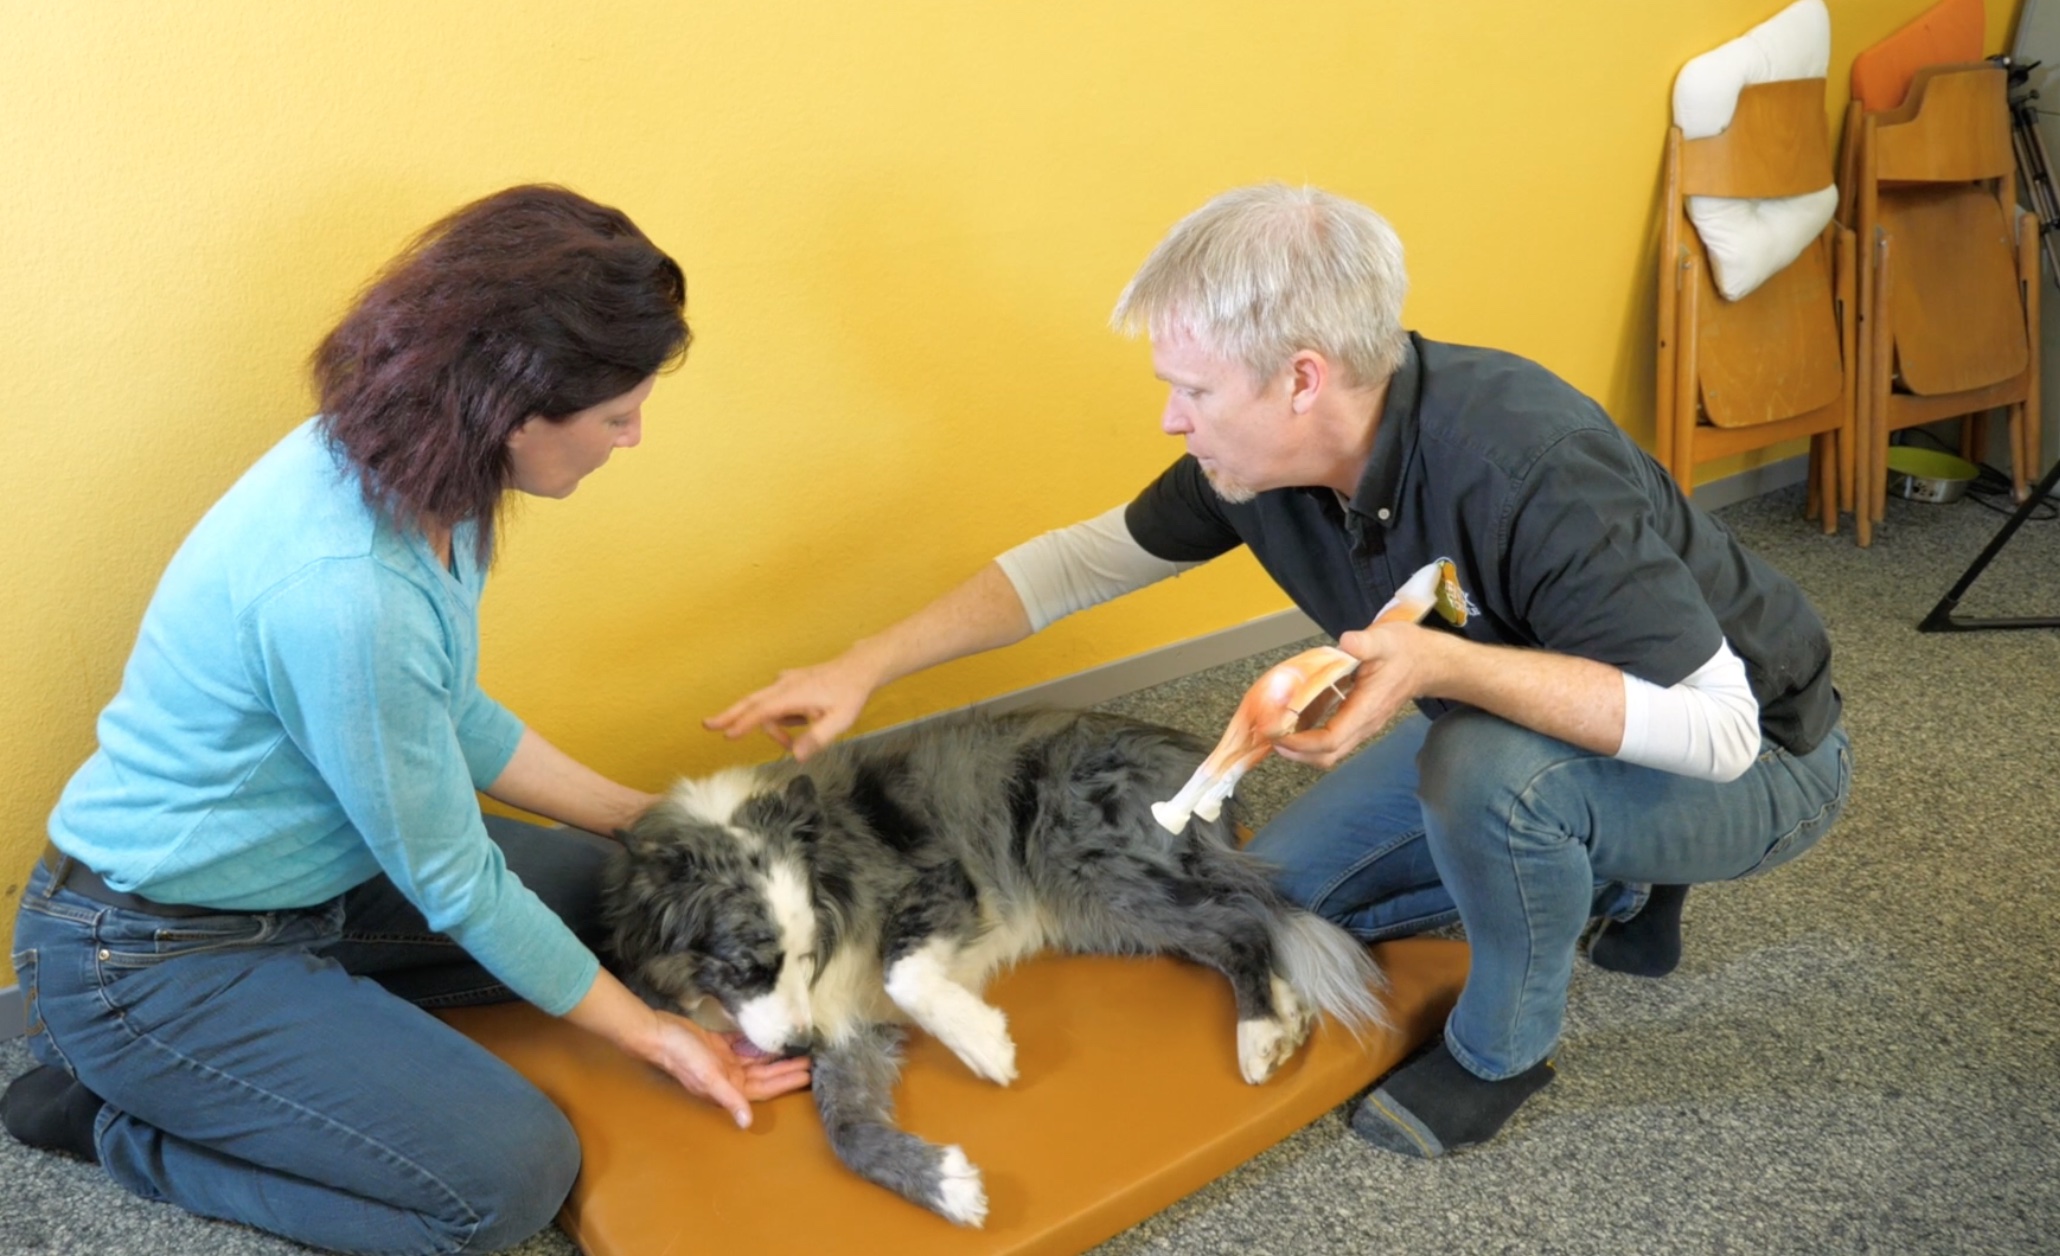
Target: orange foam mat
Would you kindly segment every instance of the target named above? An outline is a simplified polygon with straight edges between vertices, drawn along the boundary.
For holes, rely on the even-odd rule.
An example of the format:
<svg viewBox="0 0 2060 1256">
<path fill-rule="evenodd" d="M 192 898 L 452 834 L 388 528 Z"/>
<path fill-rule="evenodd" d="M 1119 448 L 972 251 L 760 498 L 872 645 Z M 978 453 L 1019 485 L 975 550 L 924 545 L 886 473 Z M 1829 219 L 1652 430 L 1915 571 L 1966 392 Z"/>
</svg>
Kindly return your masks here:
<svg viewBox="0 0 2060 1256">
<path fill-rule="evenodd" d="M 1018 1049 L 1019 1081 L 1004 1089 L 977 1079 L 943 1047 L 914 1029 L 897 1103 L 900 1126 L 939 1144 L 957 1143 L 983 1174 L 991 1210 L 983 1229 L 962 1229 L 848 1172 L 835 1160 L 806 1093 L 758 1105 L 754 1128 L 739 1132 L 720 1112 L 685 1095 L 670 1080 L 591 1036 L 522 1004 L 456 1010 L 443 1017 L 533 1080 L 568 1114 L 583 1144 L 584 1166 L 559 1222 L 589 1256 L 638 1256 L 681 1251 L 892 1251 L 906 1256 L 1077 1253 L 1154 1214 L 1315 1120 L 1372 1083 L 1441 1026 L 1466 977 L 1467 948 L 1457 941 L 1408 938 L 1373 949 L 1393 983 L 1388 1005 L 1397 1029 L 1362 1043 L 1328 1022 L 1268 1084 L 1249 1087 L 1237 1074 L 1234 1006 L 1228 984 L 1212 971 L 1166 958 L 1045 957 L 996 979 L 987 996 L 1008 1014 Z"/>
</svg>

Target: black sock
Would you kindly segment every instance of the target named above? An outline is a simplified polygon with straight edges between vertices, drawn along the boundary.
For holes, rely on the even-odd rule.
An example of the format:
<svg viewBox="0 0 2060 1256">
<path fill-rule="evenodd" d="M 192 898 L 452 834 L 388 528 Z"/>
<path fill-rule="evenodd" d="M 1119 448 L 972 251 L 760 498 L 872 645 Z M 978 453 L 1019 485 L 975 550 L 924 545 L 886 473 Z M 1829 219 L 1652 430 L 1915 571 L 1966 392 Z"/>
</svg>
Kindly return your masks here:
<svg viewBox="0 0 2060 1256">
<path fill-rule="evenodd" d="M 1455 1152 L 1491 1138 L 1522 1103 L 1553 1079 L 1553 1065 L 1546 1059 L 1519 1075 L 1499 1081 L 1481 1079 L 1460 1065 L 1441 1040 L 1434 1048 L 1392 1073 L 1355 1109 L 1350 1122 L 1355 1133 L 1378 1148 L 1429 1160 Z"/>
<path fill-rule="evenodd" d="M 1654 885 L 1642 910 L 1628 921 L 1606 921 L 1591 943 L 1589 957 L 1599 968 L 1641 977 L 1664 977 L 1675 969 L 1681 957 L 1681 915 L 1689 887 L 1684 885 Z"/>
<path fill-rule="evenodd" d="M 0 1123 L 14 1138 L 35 1149 L 62 1152 L 97 1164 L 99 1159 L 93 1127 L 104 1102 L 63 1069 L 41 1064 L 16 1078 L 0 1096 Z"/>
</svg>

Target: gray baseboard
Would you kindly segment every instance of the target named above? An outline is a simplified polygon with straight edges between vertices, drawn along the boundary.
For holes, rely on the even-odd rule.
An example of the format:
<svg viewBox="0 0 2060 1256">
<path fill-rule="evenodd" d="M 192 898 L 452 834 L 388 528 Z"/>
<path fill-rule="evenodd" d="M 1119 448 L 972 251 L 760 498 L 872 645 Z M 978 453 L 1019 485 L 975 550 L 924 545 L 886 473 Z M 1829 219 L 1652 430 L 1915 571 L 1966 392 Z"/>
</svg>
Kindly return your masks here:
<svg viewBox="0 0 2060 1256">
<path fill-rule="evenodd" d="M 1808 474 L 1808 455 L 1802 454 L 1697 486 L 1692 493 L 1692 499 L 1697 506 L 1711 511 L 1779 489 L 1805 482 Z"/>
<path fill-rule="evenodd" d="M 18 985 L 0 990 L 0 1041 L 8 1041 L 22 1036 L 25 1030 L 25 1014 L 23 997 Z"/>
<path fill-rule="evenodd" d="M 1062 708 L 1088 707 L 1226 663 L 1316 636 L 1323 631 L 1301 611 L 1290 609 L 1257 618 L 1246 623 L 975 703 L 972 709 L 994 713 L 1034 706 Z M 930 715 L 897 727 L 909 727 L 937 717 Z"/>
</svg>

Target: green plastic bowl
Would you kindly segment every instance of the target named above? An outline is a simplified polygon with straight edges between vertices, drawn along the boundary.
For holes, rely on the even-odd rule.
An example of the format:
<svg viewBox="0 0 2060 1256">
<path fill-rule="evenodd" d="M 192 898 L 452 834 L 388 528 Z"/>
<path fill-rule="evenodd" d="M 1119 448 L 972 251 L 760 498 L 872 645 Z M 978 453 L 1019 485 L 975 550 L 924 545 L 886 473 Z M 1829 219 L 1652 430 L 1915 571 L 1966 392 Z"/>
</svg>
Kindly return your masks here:
<svg viewBox="0 0 2060 1256">
<path fill-rule="evenodd" d="M 1979 467 L 1955 455 L 1920 447 L 1898 445 L 1889 448 L 1886 460 L 1889 492 L 1909 500 L 1942 504 L 1959 500 L 1978 476 Z"/>
</svg>

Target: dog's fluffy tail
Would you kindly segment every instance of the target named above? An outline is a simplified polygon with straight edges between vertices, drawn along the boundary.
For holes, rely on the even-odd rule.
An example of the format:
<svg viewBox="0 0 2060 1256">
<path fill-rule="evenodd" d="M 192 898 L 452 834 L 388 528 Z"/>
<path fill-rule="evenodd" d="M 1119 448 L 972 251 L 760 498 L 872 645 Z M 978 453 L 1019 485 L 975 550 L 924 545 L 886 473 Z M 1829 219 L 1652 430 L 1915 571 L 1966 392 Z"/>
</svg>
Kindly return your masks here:
<svg viewBox="0 0 2060 1256">
<path fill-rule="evenodd" d="M 1291 909 L 1275 917 L 1271 930 L 1283 977 L 1299 998 L 1342 1022 L 1356 1036 L 1391 1027 L 1385 1008 L 1376 992 L 1387 989 L 1387 980 L 1362 943 L 1337 926 L 1305 910 Z"/>
</svg>

